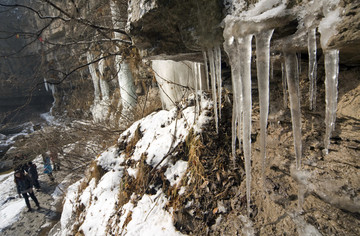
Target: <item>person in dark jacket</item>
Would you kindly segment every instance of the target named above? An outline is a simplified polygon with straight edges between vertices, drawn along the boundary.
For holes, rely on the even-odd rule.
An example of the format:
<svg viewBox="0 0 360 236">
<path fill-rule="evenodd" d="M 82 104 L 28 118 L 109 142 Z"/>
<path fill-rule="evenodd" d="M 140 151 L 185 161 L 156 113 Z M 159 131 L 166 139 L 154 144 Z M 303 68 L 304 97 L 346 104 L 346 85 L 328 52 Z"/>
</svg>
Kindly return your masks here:
<svg viewBox="0 0 360 236">
<path fill-rule="evenodd" d="M 16 184 L 18 194 L 23 197 L 24 197 L 25 201 L 26 204 L 28 208 L 28 212 L 32 211 L 32 209 L 29 200 L 29 196 L 32 198 L 38 208 L 39 209 L 40 209 L 40 205 L 33 191 L 32 187 L 33 187 L 31 179 L 29 176 L 21 171 L 16 171 L 14 175 L 14 180 Z"/>
<path fill-rule="evenodd" d="M 27 171 L 31 179 L 34 186 L 37 190 L 41 190 L 39 189 L 41 188 L 38 180 L 38 175 L 37 168 L 36 164 L 35 164 L 30 161 L 29 163 L 28 161 L 28 169 Z"/>
</svg>

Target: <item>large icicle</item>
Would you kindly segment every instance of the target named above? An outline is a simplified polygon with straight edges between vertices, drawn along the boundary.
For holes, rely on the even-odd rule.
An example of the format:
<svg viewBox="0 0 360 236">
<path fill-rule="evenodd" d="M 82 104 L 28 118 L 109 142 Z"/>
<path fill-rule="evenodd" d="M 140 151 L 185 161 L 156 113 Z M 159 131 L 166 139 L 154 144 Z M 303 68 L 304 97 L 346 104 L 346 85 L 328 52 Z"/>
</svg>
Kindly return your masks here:
<svg viewBox="0 0 360 236">
<path fill-rule="evenodd" d="M 259 92 L 260 114 L 260 150 L 262 161 L 262 179 L 264 185 L 265 183 L 265 172 L 266 150 L 266 133 L 267 124 L 269 109 L 269 77 L 270 55 L 270 40 L 272 36 L 274 30 L 268 30 L 255 35 L 256 41 L 256 54 L 257 72 L 258 88 Z"/>
<path fill-rule="evenodd" d="M 210 86 L 209 85 L 209 75 L 208 71 L 209 71 L 208 67 L 208 63 L 206 62 L 208 62 L 206 50 L 203 50 L 203 56 L 204 60 L 205 72 L 206 82 L 206 86 L 205 90 L 209 90 Z"/>
<path fill-rule="evenodd" d="M 243 123 L 243 146 L 245 162 L 246 181 L 247 197 L 247 210 L 250 215 L 250 204 L 251 182 L 251 115 L 252 107 L 251 84 L 251 59 L 252 43 L 252 39 L 253 35 L 248 35 L 238 39 L 239 46 L 240 66 L 240 75 L 242 83 L 242 91 L 243 99 L 242 97 L 243 120 L 242 125 Z"/>
<path fill-rule="evenodd" d="M 331 134 L 335 127 L 336 112 L 337 106 L 337 85 L 339 69 L 339 51 L 335 49 L 328 49 L 328 45 L 332 36 L 337 34 L 337 29 L 338 25 L 341 20 L 340 16 L 341 12 L 341 7 L 335 7 L 340 1 L 330 1 L 323 5 L 323 13 L 325 17 L 320 22 L 318 29 L 321 35 L 320 40 L 321 46 L 324 52 L 325 56 L 325 72 L 326 76 L 325 80 L 326 94 L 326 115 L 325 119 L 326 129 L 326 133 L 324 139 L 324 151 L 327 155 L 330 142 Z"/>
<path fill-rule="evenodd" d="M 331 132 L 335 130 L 335 125 L 337 105 L 337 99 L 338 95 L 337 88 L 338 83 L 339 61 L 339 50 L 326 50 L 325 53 L 325 68 L 326 76 L 325 81 L 326 103 L 326 118 L 325 116 L 326 132 L 324 142 L 325 149 L 325 153 L 328 154 L 328 150 L 330 143 Z"/>
<path fill-rule="evenodd" d="M 242 100 L 241 81 L 240 77 L 239 58 L 237 41 L 232 37 L 229 39 L 225 40 L 224 49 L 228 55 L 231 67 L 231 76 L 232 80 L 233 98 L 232 121 L 232 155 L 234 164 L 235 166 L 236 150 L 236 140 L 238 137 L 239 143 L 239 148 L 241 148 L 241 137 L 240 128 L 241 124 Z"/>
<path fill-rule="evenodd" d="M 218 46 L 214 48 L 214 52 L 216 65 L 216 72 L 217 88 L 218 92 L 219 108 L 219 117 L 221 120 L 221 110 L 222 100 L 221 96 L 222 90 L 221 71 L 221 51 L 219 46 Z"/>
<path fill-rule="evenodd" d="M 216 55 L 214 55 L 214 51 L 212 49 L 208 49 L 208 57 L 210 66 L 211 84 L 212 90 L 212 94 L 214 106 L 215 123 L 216 129 L 217 134 L 218 132 L 218 115 L 217 98 L 217 94 L 216 85 L 217 79 L 216 62 L 216 58 L 215 60 Z"/>
<path fill-rule="evenodd" d="M 285 52 L 285 60 L 286 74 L 288 86 L 289 94 L 290 106 L 292 121 L 293 136 L 294 140 L 294 145 L 296 160 L 296 169 L 300 171 L 301 165 L 302 148 L 301 131 L 301 120 L 300 99 L 299 80 L 298 67 L 298 63 L 296 53 L 290 52 Z"/>
<path fill-rule="evenodd" d="M 317 68 L 317 63 L 316 54 L 317 50 L 316 39 L 316 28 L 313 28 L 308 31 L 308 45 L 309 65 L 309 69 L 308 74 L 310 82 L 309 91 L 309 100 L 310 104 L 309 109 L 311 110 L 315 110 L 316 108 L 316 88 Z"/>
</svg>

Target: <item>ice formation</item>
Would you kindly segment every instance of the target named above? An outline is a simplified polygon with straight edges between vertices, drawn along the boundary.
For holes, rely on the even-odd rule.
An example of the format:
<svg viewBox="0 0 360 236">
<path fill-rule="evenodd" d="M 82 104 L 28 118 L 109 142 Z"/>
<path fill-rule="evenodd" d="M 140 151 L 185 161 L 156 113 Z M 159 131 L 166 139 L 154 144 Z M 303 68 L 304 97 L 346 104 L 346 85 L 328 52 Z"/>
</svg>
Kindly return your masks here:
<svg viewBox="0 0 360 236">
<path fill-rule="evenodd" d="M 319 25 L 319 31 L 321 35 L 320 39 L 321 45 L 325 55 L 325 76 L 326 110 L 326 115 L 325 119 L 326 129 L 326 133 L 324 139 L 324 150 L 325 154 L 328 154 L 328 150 L 330 143 L 331 134 L 335 127 L 336 114 L 337 104 L 337 90 L 339 55 L 339 51 L 335 49 L 329 49 L 328 44 L 331 37 L 337 33 L 336 27 L 340 21 L 340 8 L 336 7 L 340 0 L 334 0 L 324 3 L 323 11 L 324 17 L 321 21 Z"/>
<path fill-rule="evenodd" d="M 316 40 L 316 28 L 313 28 L 308 31 L 308 45 L 309 65 L 309 70 L 308 74 L 310 82 L 309 95 L 309 100 L 310 104 L 309 109 L 311 110 L 315 110 L 316 108 L 316 86 L 317 68 L 317 64 L 316 53 L 317 49 Z"/>
<path fill-rule="evenodd" d="M 333 50 L 329 50 L 325 51 L 325 68 L 326 76 L 325 80 L 326 106 L 326 114 L 325 118 L 326 130 L 325 138 L 324 139 L 325 153 L 328 154 L 328 150 L 330 143 L 330 139 L 332 131 L 334 131 L 335 127 L 336 114 L 337 106 L 337 100 L 338 94 L 337 90 L 338 80 L 338 75 L 339 67 L 338 69 L 339 59 L 339 51 L 335 49 Z"/>
<path fill-rule="evenodd" d="M 195 78 L 194 80 L 195 73 L 193 73 L 194 63 L 189 61 L 183 61 L 177 62 L 170 60 L 152 60 L 152 68 L 154 72 L 156 79 L 160 89 L 160 96 L 162 103 L 164 109 L 170 109 L 176 106 L 178 102 L 179 102 L 189 94 L 190 89 L 195 89 Z"/>
<path fill-rule="evenodd" d="M 221 78 L 221 53 L 220 46 L 216 46 L 208 49 L 203 52 L 205 61 L 206 69 L 207 67 L 207 59 L 209 63 L 211 82 L 211 86 L 212 94 L 214 105 L 214 113 L 215 119 L 216 131 L 218 134 L 218 122 L 219 116 L 221 119 L 221 83 L 222 85 Z M 208 73 L 207 69 L 206 71 L 206 75 Z"/>
<path fill-rule="evenodd" d="M 87 61 L 89 64 L 88 68 L 93 82 L 94 90 L 94 100 L 96 101 L 100 101 L 100 93 L 99 78 L 96 72 L 96 70 L 93 60 L 94 62 L 94 58 L 93 56 L 89 51 L 87 54 Z"/>
<path fill-rule="evenodd" d="M 302 145 L 301 136 L 301 118 L 300 99 L 299 82 L 298 59 L 295 52 L 285 52 L 284 54 L 285 60 L 286 74 L 289 94 L 290 106 L 292 122 L 292 126 L 295 152 L 296 160 L 296 168 L 299 169 L 301 168 Z"/>
<path fill-rule="evenodd" d="M 115 67 L 118 74 L 117 74 L 121 97 L 123 109 L 123 113 L 126 113 L 126 115 L 130 115 L 129 111 L 135 106 L 137 98 L 135 86 L 133 78 L 128 62 L 120 55 L 115 55 Z M 110 3 L 111 17 L 114 28 L 121 28 L 121 21 L 117 20 L 121 18 L 119 10 L 114 0 L 111 0 Z M 114 39 L 122 39 L 123 35 L 118 32 L 114 31 Z M 116 45 L 116 50 L 120 52 L 120 50 Z"/>
<path fill-rule="evenodd" d="M 269 108 L 269 76 L 270 54 L 270 40 L 272 36 L 274 29 L 261 32 L 255 35 L 256 41 L 256 50 L 257 76 L 259 93 L 260 113 L 260 149 L 262 160 L 262 171 L 263 175 L 264 175 L 265 171 L 266 149 L 266 131 L 268 118 Z M 265 178 L 264 176 L 262 176 L 264 184 Z"/>
<path fill-rule="evenodd" d="M 233 124 L 232 132 L 236 132 L 238 137 L 240 137 L 240 133 L 235 125 L 242 125 L 242 137 L 245 162 L 246 181 L 247 191 L 247 206 L 249 214 L 250 212 L 251 170 L 251 110 L 252 106 L 251 91 L 251 45 L 253 36 L 252 34 L 243 36 L 241 35 L 235 38 L 232 34 L 232 26 L 227 25 L 227 27 L 224 31 L 224 39 L 225 37 L 224 50 L 228 53 L 232 70 L 232 75 L 234 99 L 233 110 L 234 111 L 232 124 Z M 232 134 L 233 156 L 235 156 L 235 134 Z"/>
<path fill-rule="evenodd" d="M 282 76 L 282 80 L 283 94 L 283 104 L 284 108 L 287 108 L 288 100 L 287 89 L 287 85 L 285 69 L 284 63 L 281 63 Z"/>
<path fill-rule="evenodd" d="M 251 40 L 254 34 L 256 41 L 256 51 L 257 73 L 260 100 L 260 143 L 263 171 L 264 173 L 266 156 L 266 130 L 269 105 L 269 45 L 274 26 L 272 19 L 289 14 L 296 14 L 300 23 L 297 31 L 287 43 L 292 43 L 292 41 L 307 38 L 309 58 L 309 74 L 310 86 L 309 90 L 310 110 L 316 109 L 316 76 L 317 64 L 316 53 L 317 49 L 316 40 L 316 32 L 317 26 L 316 15 L 325 16 L 320 22 L 319 27 L 321 45 L 325 53 L 326 87 L 326 120 L 325 149 L 327 153 L 331 132 L 334 128 L 336 113 L 337 87 L 338 61 L 338 50 L 327 50 L 327 45 L 332 35 L 336 34 L 336 26 L 340 19 L 340 10 L 337 6 L 339 0 L 306 2 L 301 8 L 291 9 L 291 13 L 286 10 L 287 1 L 277 0 L 266 1 L 262 0 L 253 5 L 247 6 L 246 1 L 224 1 L 231 5 L 228 9 L 229 14 L 224 21 L 224 49 L 228 55 L 231 68 L 233 91 L 232 144 L 232 155 L 235 159 L 236 145 L 236 139 L 242 139 L 245 162 L 248 210 L 250 213 L 251 171 L 251 77 L 250 73 L 251 65 Z M 284 47 L 284 63 L 281 63 L 284 107 L 287 107 L 287 100 L 289 95 L 296 162 L 296 169 L 301 170 L 302 147 L 301 126 L 301 115 L 299 81 L 299 75 L 301 55 L 291 48 Z"/>
</svg>

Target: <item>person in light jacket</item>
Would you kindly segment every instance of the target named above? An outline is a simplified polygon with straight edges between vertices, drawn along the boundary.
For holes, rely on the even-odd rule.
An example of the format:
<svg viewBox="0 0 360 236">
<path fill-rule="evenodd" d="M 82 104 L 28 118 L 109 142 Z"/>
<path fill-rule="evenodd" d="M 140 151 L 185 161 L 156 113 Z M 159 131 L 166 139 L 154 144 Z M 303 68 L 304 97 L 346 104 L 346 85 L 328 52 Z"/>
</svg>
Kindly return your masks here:
<svg viewBox="0 0 360 236">
<path fill-rule="evenodd" d="M 39 209 L 40 209 L 40 205 L 33 191 L 33 187 L 32 182 L 30 177 L 22 171 L 21 170 L 17 170 L 14 174 L 14 180 L 16 184 L 17 190 L 18 193 L 20 197 L 22 196 L 25 200 L 25 202 L 28 208 L 28 212 L 31 212 L 32 210 L 29 200 L 29 196 L 32 198 L 38 208 Z"/>
<path fill-rule="evenodd" d="M 54 176 L 52 174 L 52 168 L 50 158 L 48 154 L 47 153 L 43 153 L 42 155 L 44 167 L 44 173 L 47 174 L 52 182 L 55 180 Z"/>
</svg>

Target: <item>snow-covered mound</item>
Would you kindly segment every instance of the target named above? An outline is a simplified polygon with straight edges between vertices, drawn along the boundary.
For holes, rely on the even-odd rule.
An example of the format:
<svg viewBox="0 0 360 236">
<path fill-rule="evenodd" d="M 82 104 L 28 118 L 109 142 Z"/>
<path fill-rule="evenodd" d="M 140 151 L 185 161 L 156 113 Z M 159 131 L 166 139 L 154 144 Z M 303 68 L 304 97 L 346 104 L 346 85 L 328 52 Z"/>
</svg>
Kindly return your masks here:
<svg viewBox="0 0 360 236">
<path fill-rule="evenodd" d="M 156 170 L 163 170 L 163 176 L 168 184 L 173 187 L 179 184 L 188 167 L 187 161 L 181 160 L 174 160 L 173 156 L 175 148 L 184 141 L 190 132 L 195 133 L 200 132 L 203 125 L 209 121 L 208 113 L 212 107 L 211 102 L 202 96 L 200 114 L 195 114 L 194 100 L 181 104 L 169 111 L 163 110 L 152 114 L 136 122 L 120 136 L 117 144 L 109 148 L 96 159 L 85 178 L 70 186 L 66 195 L 61 220 L 61 228 L 56 235 L 73 235 L 79 232 L 88 235 L 182 235 L 175 228 L 173 222 L 172 207 L 167 206 L 169 200 L 161 187 L 155 183 L 148 181 Z"/>
</svg>

